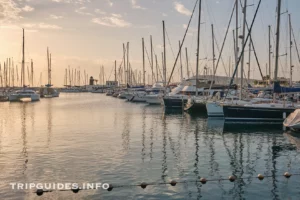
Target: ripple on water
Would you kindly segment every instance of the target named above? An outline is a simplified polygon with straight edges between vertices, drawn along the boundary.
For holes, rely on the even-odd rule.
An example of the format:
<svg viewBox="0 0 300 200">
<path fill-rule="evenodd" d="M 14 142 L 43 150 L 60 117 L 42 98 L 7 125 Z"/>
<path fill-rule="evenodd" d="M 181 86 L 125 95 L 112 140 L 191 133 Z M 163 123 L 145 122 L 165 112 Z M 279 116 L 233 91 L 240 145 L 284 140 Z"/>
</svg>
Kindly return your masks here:
<svg viewBox="0 0 300 200">
<path fill-rule="evenodd" d="M 262 199 L 296 199 L 299 195 L 300 180 L 297 176 L 287 179 L 281 176 L 284 172 L 299 173 L 299 158 L 300 137 L 296 134 L 281 131 L 275 127 L 237 126 L 224 126 L 222 119 L 207 119 L 202 116 L 192 116 L 186 113 L 178 112 L 164 113 L 161 106 L 148 106 L 144 104 L 135 104 L 100 94 L 62 94 L 58 99 L 44 99 L 36 103 L 0 103 L 0 170 L 0 194 L 2 198 L 9 199 L 143 199 L 249 199 L 257 198 Z M 146 190 L 139 187 L 121 188 L 114 188 L 112 193 L 104 190 L 80 191 L 77 195 L 70 192 L 55 192 L 44 194 L 42 198 L 38 197 L 31 191 L 11 190 L 9 186 L 11 182 L 105 182 L 112 183 L 116 185 L 129 184 L 138 184 L 142 182 L 168 182 L 172 180 L 178 180 L 195 181 L 202 177 L 209 179 L 225 178 L 231 175 L 245 178 L 233 183 L 226 181 L 209 182 L 205 185 L 193 182 L 178 184 L 174 187 L 169 185 L 147 186 Z M 261 181 L 250 177 L 256 177 L 258 173 L 272 176 Z"/>
</svg>

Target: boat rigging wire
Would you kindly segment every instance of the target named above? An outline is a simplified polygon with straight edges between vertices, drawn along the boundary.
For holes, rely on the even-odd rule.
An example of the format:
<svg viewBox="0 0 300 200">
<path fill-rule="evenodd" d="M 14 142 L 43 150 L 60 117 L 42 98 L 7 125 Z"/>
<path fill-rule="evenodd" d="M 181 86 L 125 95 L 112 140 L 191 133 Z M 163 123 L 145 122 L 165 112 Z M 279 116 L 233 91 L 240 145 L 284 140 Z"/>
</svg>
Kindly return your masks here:
<svg viewBox="0 0 300 200">
<path fill-rule="evenodd" d="M 169 79 L 166 85 L 166 88 L 168 84 L 169 85 L 171 79 L 176 65 L 181 51 L 183 45 L 187 34 L 188 30 L 190 26 L 191 21 L 195 11 L 197 4 L 199 0 L 196 0 L 195 6 L 194 7 L 190 18 L 185 32 L 183 39 L 180 46 L 179 51 L 177 55 L 176 59 L 171 72 Z"/>
<path fill-rule="evenodd" d="M 225 98 L 227 97 L 231 84 L 232 85 L 234 77 L 235 77 L 239 63 L 240 63 L 242 55 L 243 55 L 245 48 L 247 42 L 251 33 L 255 20 L 260 6 L 261 4 L 261 0 L 259 0 L 259 2 L 254 15 L 251 25 L 246 38 L 244 45 L 243 45 L 241 53 L 236 64 L 236 66 L 228 87 L 228 89 L 226 93 Z"/>
</svg>

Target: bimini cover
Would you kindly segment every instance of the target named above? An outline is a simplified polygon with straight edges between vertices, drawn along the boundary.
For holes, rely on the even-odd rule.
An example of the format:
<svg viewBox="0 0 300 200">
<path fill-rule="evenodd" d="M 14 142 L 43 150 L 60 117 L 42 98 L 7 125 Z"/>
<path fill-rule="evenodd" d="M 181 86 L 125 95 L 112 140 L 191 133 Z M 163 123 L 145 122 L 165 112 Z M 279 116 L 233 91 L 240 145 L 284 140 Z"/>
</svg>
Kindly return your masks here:
<svg viewBox="0 0 300 200">
<path fill-rule="evenodd" d="M 300 92 L 300 88 L 286 87 L 281 87 L 279 82 L 274 82 L 273 89 L 274 93 L 293 93 Z"/>
<path fill-rule="evenodd" d="M 296 110 L 287 117 L 284 123 L 285 126 L 289 127 L 300 123 L 300 109 L 298 109 Z"/>
</svg>

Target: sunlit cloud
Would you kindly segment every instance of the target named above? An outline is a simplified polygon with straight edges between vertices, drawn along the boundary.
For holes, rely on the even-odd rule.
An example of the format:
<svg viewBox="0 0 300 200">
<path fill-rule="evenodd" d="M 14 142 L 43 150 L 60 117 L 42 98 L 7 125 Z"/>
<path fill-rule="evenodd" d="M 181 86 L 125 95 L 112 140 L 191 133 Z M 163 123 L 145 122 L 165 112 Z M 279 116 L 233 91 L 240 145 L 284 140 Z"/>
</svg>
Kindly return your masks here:
<svg viewBox="0 0 300 200">
<path fill-rule="evenodd" d="M 84 15 L 93 16 L 93 14 L 85 11 L 88 9 L 85 7 L 80 7 L 80 8 L 75 10 L 75 12 L 81 15 Z"/>
<path fill-rule="evenodd" d="M 112 14 L 112 16 L 108 16 L 100 18 L 96 18 L 92 19 L 92 21 L 93 23 L 105 26 L 112 27 L 130 27 L 131 25 L 132 24 L 128 22 L 123 19 L 122 20 L 122 16 L 118 14 Z"/>
<path fill-rule="evenodd" d="M 99 9 L 95 9 L 94 12 L 100 14 L 105 14 L 107 13 Z"/>
<path fill-rule="evenodd" d="M 51 19 L 62 19 L 63 17 L 64 16 L 60 16 L 52 14 L 50 16 Z"/>
<path fill-rule="evenodd" d="M 19 19 L 22 18 L 19 15 L 22 10 L 20 9 L 16 3 L 12 0 L 0 0 L 0 21 L 7 21 Z"/>
<path fill-rule="evenodd" d="M 137 0 L 131 0 L 132 8 L 137 9 L 141 9 L 145 10 L 147 8 L 141 7 L 141 6 L 137 4 Z"/>
<path fill-rule="evenodd" d="M 110 7 L 114 6 L 113 5 L 113 2 L 110 0 L 106 0 Z"/>
<path fill-rule="evenodd" d="M 27 5 L 23 7 L 22 10 L 26 12 L 30 12 L 34 11 L 34 8 L 30 6 Z"/>
<path fill-rule="evenodd" d="M 192 14 L 191 11 L 186 8 L 185 7 L 184 5 L 178 2 L 174 2 L 174 7 L 176 11 L 184 15 L 187 15 L 188 16 Z"/>
</svg>

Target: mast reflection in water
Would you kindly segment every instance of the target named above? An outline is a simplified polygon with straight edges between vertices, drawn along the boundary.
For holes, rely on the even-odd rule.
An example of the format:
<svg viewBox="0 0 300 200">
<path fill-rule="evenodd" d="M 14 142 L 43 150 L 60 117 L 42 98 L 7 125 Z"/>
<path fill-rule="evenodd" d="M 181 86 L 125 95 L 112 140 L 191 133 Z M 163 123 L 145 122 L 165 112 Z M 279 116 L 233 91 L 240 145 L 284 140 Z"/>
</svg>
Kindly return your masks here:
<svg viewBox="0 0 300 200">
<path fill-rule="evenodd" d="M 299 195 L 300 180 L 297 176 L 287 179 L 281 176 L 284 172 L 299 173 L 299 137 L 293 133 L 286 131 L 282 131 L 281 127 L 223 125 L 223 119 L 208 119 L 204 117 L 181 112 L 171 112 L 165 113 L 163 108 L 132 103 L 99 94 L 77 94 L 62 94 L 59 99 L 46 99 L 37 103 L 0 103 L 0 110 L 0 148 L 0 166 L 4 173 L 0 173 L 0 195 L 5 198 L 22 199 L 33 199 L 36 195 L 28 191 L 13 191 L 8 187 L 10 182 L 106 182 L 118 185 L 146 182 L 167 182 L 172 180 L 185 181 L 198 180 L 202 177 L 209 179 L 227 178 L 230 174 L 244 178 L 233 183 L 226 181 L 220 181 L 208 182 L 204 185 L 193 182 L 178 184 L 174 187 L 169 185 L 149 186 L 144 190 L 139 187 L 117 188 L 110 192 L 101 190 L 81 191 L 77 194 L 70 192 L 57 192 L 44 194 L 45 198 L 54 199 L 60 198 L 95 199 L 155 199 L 251 199 L 255 198 L 264 199 L 293 199 Z M 261 181 L 250 177 L 256 177 L 259 173 L 272 176 Z"/>
</svg>

